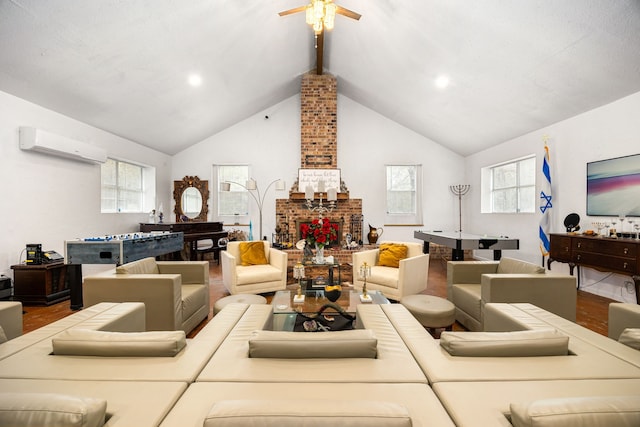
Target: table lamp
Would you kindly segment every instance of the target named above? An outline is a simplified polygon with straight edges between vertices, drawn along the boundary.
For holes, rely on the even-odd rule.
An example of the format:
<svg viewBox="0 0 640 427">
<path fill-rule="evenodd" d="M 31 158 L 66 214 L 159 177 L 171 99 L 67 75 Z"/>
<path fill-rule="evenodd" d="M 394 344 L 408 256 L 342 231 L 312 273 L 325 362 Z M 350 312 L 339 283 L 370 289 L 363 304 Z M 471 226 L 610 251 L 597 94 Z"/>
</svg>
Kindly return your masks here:
<svg viewBox="0 0 640 427">
<path fill-rule="evenodd" d="M 366 282 L 367 278 L 371 276 L 371 266 L 364 262 L 360 267 L 359 271 L 359 275 L 361 279 L 365 282 L 363 284 L 362 293 L 360 297 L 361 302 L 371 302 L 372 300 L 371 296 L 367 292 L 366 286 Z"/>
<path fill-rule="evenodd" d="M 301 280 L 305 277 L 305 269 L 303 263 L 297 262 L 293 268 L 293 277 L 298 280 L 298 293 L 294 297 L 294 303 L 304 303 L 305 296 L 302 292 Z"/>
</svg>

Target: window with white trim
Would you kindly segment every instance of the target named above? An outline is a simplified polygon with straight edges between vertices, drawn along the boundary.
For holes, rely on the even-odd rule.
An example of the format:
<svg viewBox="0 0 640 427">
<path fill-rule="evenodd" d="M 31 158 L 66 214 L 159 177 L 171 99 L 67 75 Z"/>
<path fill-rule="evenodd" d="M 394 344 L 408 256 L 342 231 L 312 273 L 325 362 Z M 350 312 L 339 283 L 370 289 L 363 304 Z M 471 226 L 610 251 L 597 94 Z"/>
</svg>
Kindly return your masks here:
<svg viewBox="0 0 640 427">
<path fill-rule="evenodd" d="M 247 189 L 243 187 L 249 178 L 249 165 L 214 165 L 214 175 L 216 179 L 216 185 L 218 197 L 217 210 L 217 217 L 225 222 L 238 223 L 248 220 L 249 210 L 249 194 Z M 224 182 L 230 182 L 230 187 L 229 191 L 223 191 L 220 184 Z"/>
<path fill-rule="evenodd" d="M 404 165 L 398 164 L 396 165 L 386 165 L 386 213 L 385 224 L 394 225 L 422 225 L 422 178 L 421 165 L 409 164 Z"/>
<path fill-rule="evenodd" d="M 155 189 L 155 168 L 109 158 L 101 166 L 101 213 L 137 213 L 149 211 L 154 209 Z"/>
<path fill-rule="evenodd" d="M 482 169 L 482 213 L 534 213 L 536 208 L 536 190 L 535 186 L 536 172 L 536 157 L 532 155 Z"/>
</svg>

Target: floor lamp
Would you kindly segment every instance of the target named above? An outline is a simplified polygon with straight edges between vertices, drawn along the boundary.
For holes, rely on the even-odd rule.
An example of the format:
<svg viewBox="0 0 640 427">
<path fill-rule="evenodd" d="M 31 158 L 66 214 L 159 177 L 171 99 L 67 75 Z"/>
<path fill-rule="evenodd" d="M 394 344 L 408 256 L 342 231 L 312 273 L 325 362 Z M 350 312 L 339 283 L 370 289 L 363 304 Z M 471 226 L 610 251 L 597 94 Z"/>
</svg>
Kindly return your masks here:
<svg viewBox="0 0 640 427">
<path fill-rule="evenodd" d="M 263 219 L 263 205 L 266 194 L 272 185 L 276 184 L 275 189 L 277 191 L 285 191 L 285 181 L 281 179 L 277 179 L 268 184 L 263 194 L 261 194 L 256 181 L 252 178 L 248 179 L 245 186 L 239 183 L 230 181 L 221 182 L 220 186 L 222 191 L 230 191 L 231 184 L 239 185 L 241 187 L 245 188 L 254 199 L 259 209 L 259 234 L 261 240 L 263 237 L 262 231 Z"/>
</svg>

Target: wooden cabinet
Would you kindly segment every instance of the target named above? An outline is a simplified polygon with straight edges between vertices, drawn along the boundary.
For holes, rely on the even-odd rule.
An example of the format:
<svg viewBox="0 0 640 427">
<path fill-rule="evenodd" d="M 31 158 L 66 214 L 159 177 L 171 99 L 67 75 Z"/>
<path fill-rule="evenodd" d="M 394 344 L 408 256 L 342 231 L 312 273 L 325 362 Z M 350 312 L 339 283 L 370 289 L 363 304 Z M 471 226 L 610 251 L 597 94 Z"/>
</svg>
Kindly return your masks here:
<svg viewBox="0 0 640 427">
<path fill-rule="evenodd" d="M 602 271 L 608 271 L 631 276 L 635 283 L 637 303 L 640 303 L 640 240 L 629 238 L 620 238 L 616 239 L 604 237 L 562 234 L 550 234 L 550 253 L 547 267 L 551 269 L 551 263 L 555 261 L 568 263 L 572 274 L 575 267 L 583 266 Z"/>
<path fill-rule="evenodd" d="M 550 257 L 557 261 L 567 263 L 571 263 L 571 250 L 572 240 L 569 236 L 559 235 L 552 235 L 550 242 Z"/>
<path fill-rule="evenodd" d="M 25 304 L 44 305 L 48 305 L 69 299 L 70 293 L 69 282 L 67 272 L 67 265 L 62 262 L 37 265 L 14 265 L 10 267 L 14 270 L 14 294 L 13 299 L 21 302 Z"/>
</svg>

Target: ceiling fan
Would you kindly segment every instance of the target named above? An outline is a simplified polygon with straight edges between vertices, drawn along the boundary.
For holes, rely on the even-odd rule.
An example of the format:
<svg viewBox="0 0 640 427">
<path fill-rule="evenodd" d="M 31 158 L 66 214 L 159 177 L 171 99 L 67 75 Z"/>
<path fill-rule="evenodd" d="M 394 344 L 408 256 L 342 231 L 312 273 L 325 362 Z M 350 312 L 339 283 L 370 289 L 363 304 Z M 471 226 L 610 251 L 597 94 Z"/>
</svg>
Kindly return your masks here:
<svg viewBox="0 0 640 427">
<path fill-rule="evenodd" d="M 305 11 L 306 13 L 306 23 L 312 26 L 316 36 L 322 33 L 324 29 L 330 30 L 334 27 L 335 15 L 339 14 L 358 21 L 362 15 L 337 5 L 331 0 L 310 0 L 310 4 L 280 12 L 279 16 L 285 16 Z"/>
</svg>

